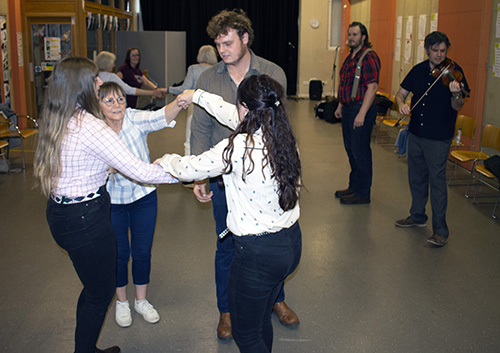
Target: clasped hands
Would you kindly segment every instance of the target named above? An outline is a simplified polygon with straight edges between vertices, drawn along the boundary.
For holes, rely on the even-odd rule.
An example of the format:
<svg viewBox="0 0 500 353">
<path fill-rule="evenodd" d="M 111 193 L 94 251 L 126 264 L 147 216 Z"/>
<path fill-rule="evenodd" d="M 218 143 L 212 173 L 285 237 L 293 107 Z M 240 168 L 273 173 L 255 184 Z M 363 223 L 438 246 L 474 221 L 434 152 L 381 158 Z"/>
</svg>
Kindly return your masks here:
<svg viewBox="0 0 500 353">
<path fill-rule="evenodd" d="M 183 92 L 176 97 L 177 106 L 183 108 L 183 109 L 187 109 L 190 104 L 192 103 L 193 97 L 195 90 L 184 90 Z"/>
<path fill-rule="evenodd" d="M 153 96 L 157 97 L 158 98 L 162 98 L 166 96 L 168 92 L 168 88 L 155 88 L 153 91 Z"/>
</svg>

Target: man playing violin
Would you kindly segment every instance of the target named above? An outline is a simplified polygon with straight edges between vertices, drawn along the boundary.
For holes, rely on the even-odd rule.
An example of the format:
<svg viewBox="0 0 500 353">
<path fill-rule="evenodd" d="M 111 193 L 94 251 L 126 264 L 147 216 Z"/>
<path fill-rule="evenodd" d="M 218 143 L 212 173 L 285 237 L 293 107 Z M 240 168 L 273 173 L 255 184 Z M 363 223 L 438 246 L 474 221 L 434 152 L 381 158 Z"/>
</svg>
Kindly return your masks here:
<svg viewBox="0 0 500 353">
<path fill-rule="evenodd" d="M 451 44 L 446 34 L 442 32 L 434 31 L 426 36 L 424 44 L 428 59 L 414 66 L 402 82 L 396 97 L 396 102 L 401 114 L 409 115 L 411 110 L 411 119 L 409 124 L 408 145 L 407 153 L 409 182 L 412 199 L 409 217 L 395 222 L 396 226 L 408 228 L 413 227 L 425 227 L 428 217 L 424 211 L 429 197 L 429 185 L 432 210 L 432 217 L 433 235 L 427 239 L 428 243 L 439 247 L 445 245 L 448 240 L 449 232 L 446 222 L 447 196 L 446 171 L 446 164 L 454 133 L 457 113 L 465 103 L 464 96 L 468 96 L 469 88 L 462 69 L 459 65 L 447 58 L 447 51 Z M 454 76 L 461 78 L 439 82 L 443 76 L 450 76 L 450 70 L 457 70 L 459 74 Z M 411 102 L 412 109 L 404 102 L 411 91 L 413 95 Z"/>
</svg>

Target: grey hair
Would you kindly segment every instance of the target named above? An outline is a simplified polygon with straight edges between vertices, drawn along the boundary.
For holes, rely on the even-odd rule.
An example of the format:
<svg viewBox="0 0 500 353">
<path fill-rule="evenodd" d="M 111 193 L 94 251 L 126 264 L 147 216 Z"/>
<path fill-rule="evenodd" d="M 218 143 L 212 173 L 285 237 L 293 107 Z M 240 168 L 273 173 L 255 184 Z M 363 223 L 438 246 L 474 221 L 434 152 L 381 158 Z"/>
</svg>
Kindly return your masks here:
<svg viewBox="0 0 500 353">
<path fill-rule="evenodd" d="M 99 71 L 109 71 L 115 66 L 116 58 L 115 54 L 112 53 L 107 51 L 101 51 L 97 56 L 95 60 L 96 63 L 99 69 Z"/>
<path fill-rule="evenodd" d="M 205 63 L 210 65 L 214 65 L 218 63 L 217 59 L 216 50 L 213 46 L 209 45 L 205 45 L 201 47 L 200 47 L 197 58 L 197 62 L 201 64 L 201 63 Z"/>
</svg>

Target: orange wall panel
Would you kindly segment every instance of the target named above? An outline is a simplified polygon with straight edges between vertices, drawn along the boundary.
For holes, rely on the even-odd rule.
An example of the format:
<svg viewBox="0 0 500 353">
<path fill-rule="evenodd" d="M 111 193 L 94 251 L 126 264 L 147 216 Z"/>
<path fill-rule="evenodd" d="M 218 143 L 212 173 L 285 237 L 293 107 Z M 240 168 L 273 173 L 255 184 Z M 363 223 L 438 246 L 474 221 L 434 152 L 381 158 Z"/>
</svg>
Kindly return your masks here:
<svg viewBox="0 0 500 353">
<path fill-rule="evenodd" d="M 477 11 L 482 11 L 483 5 L 483 0 L 439 0 L 439 16 L 449 13 L 453 13 L 462 12 L 467 13 Z M 442 20 L 439 18 L 439 22 Z M 454 24 L 457 25 L 458 23 Z"/>
<path fill-rule="evenodd" d="M 391 90 L 392 75 L 394 38 L 395 24 L 395 18 L 396 0 L 372 0 L 370 7 L 370 28 L 369 32 L 370 40 L 381 61 L 381 68 L 379 82 L 379 90 L 390 94 Z"/>
</svg>

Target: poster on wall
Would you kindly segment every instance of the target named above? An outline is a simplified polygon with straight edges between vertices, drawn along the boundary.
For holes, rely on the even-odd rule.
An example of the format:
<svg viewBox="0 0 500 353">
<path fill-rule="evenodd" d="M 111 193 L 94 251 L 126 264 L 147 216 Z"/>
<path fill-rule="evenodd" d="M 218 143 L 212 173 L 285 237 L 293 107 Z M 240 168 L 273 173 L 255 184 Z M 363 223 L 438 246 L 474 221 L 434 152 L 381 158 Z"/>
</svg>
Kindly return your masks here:
<svg viewBox="0 0 500 353">
<path fill-rule="evenodd" d="M 431 14 L 430 28 L 430 32 L 432 32 L 437 31 L 438 25 L 438 13 L 435 13 Z"/>
<path fill-rule="evenodd" d="M 395 61 L 399 62 L 400 61 L 401 51 L 401 39 L 396 39 L 395 46 L 395 57 L 394 55 Z"/>
<path fill-rule="evenodd" d="M 45 37 L 44 40 L 44 44 L 45 60 L 50 61 L 59 61 L 61 58 L 61 39 L 58 37 Z"/>
<path fill-rule="evenodd" d="M 493 76 L 496 77 L 500 77 L 500 43 L 495 43 L 495 60 L 493 68 Z"/>
<path fill-rule="evenodd" d="M 5 15 L 0 15 L 0 31 L 2 59 L 2 73 L 3 87 L 2 94 L 3 92 L 2 102 L 10 102 L 10 94 L 9 73 L 8 50 L 8 42 L 7 23 L 7 19 Z"/>
<path fill-rule="evenodd" d="M 406 34 L 405 32 L 406 37 L 404 37 L 408 40 L 410 40 L 412 39 L 413 23 L 413 16 L 408 16 L 407 19 L 406 30 Z"/>
<path fill-rule="evenodd" d="M 401 38 L 402 34 L 402 28 L 403 18 L 402 16 L 398 16 L 397 18 L 396 31 L 396 38 Z"/>
<path fill-rule="evenodd" d="M 427 16 L 424 14 L 419 16 L 419 23 L 418 34 L 418 38 L 419 40 L 423 40 L 425 39 L 426 31 L 426 22 Z"/>
<path fill-rule="evenodd" d="M 410 64 L 411 60 L 411 54 L 412 42 L 411 40 L 407 40 L 405 44 L 404 57 L 404 63 L 406 64 Z"/>
<path fill-rule="evenodd" d="M 497 6 L 497 11 L 496 28 L 496 38 L 500 38 L 500 2 Z"/>
<path fill-rule="evenodd" d="M 417 63 L 424 61 L 424 52 L 425 54 L 424 45 L 424 40 L 420 40 L 418 41 L 417 54 Z"/>
</svg>

